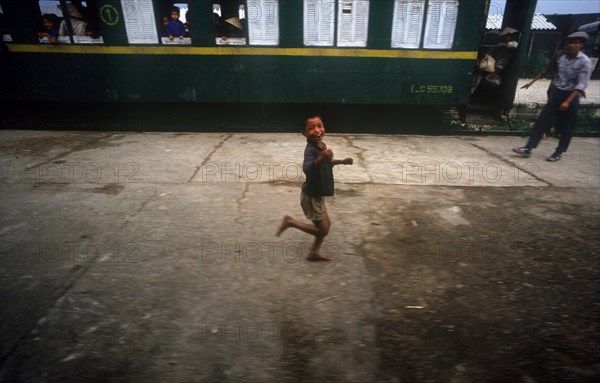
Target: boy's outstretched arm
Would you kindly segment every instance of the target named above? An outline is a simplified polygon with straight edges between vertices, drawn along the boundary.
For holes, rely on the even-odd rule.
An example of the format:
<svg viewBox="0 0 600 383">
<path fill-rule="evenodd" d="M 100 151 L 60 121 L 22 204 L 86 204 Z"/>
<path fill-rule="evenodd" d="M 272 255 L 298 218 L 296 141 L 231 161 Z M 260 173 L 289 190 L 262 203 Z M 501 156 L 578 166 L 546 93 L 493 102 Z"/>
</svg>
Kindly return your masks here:
<svg viewBox="0 0 600 383">
<path fill-rule="evenodd" d="M 347 157 L 346 159 L 340 160 L 336 159 L 332 160 L 332 164 L 335 166 L 336 165 L 351 165 L 353 164 L 353 160 L 351 157 Z"/>
</svg>

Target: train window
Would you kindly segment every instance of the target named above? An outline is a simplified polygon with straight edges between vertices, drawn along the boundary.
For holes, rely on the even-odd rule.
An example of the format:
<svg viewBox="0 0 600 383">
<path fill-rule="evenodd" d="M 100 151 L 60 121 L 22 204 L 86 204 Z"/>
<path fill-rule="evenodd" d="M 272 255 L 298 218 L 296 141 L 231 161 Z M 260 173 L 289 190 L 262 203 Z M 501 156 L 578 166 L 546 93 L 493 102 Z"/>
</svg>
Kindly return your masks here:
<svg viewBox="0 0 600 383">
<path fill-rule="evenodd" d="M 0 5 L 0 40 L 6 42 L 11 42 L 12 38 L 6 22 L 6 20 L 2 9 Z"/>
<path fill-rule="evenodd" d="M 334 43 L 334 26 L 335 4 L 334 0 L 304 0 L 304 45 L 311 46 L 332 46 Z"/>
<path fill-rule="evenodd" d="M 257 1 L 248 1 L 248 31 L 249 43 L 252 45 L 278 45 L 279 41 L 279 0 L 257 0 Z"/>
<path fill-rule="evenodd" d="M 369 5 L 369 0 L 337 0 L 337 46 L 348 47 L 362 47 L 366 46 L 368 29 Z M 336 2 L 333 0 L 304 0 L 304 44 L 308 46 L 334 46 L 334 37 L 336 17 Z"/>
<path fill-rule="evenodd" d="M 215 40 L 217 45 L 246 45 L 246 39 L 244 29 L 242 22 L 245 21 L 245 8 L 243 2 L 239 0 L 223 0 L 213 3 L 213 13 L 216 32 L 216 38 Z"/>
<path fill-rule="evenodd" d="M 365 47 L 367 43 L 368 24 L 369 14 L 369 1 L 361 0 L 342 0 L 338 2 L 338 17 L 337 40 L 337 45 L 347 47 Z"/>
<path fill-rule="evenodd" d="M 38 27 L 38 35 L 40 43 L 64 43 L 97 44 L 103 43 L 103 39 L 100 35 L 98 19 L 94 1 L 69 1 L 65 2 L 66 8 L 63 8 L 58 0 L 46 1 L 38 1 L 41 17 L 41 21 Z"/>
<path fill-rule="evenodd" d="M 458 0 L 434 1 L 429 1 L 427 13 L 427 20 L 425 28 L 424 44 L 424 48 L 444 49 L 448 49 L 452 48 L 458 12 L 459 4 Z"/>
<path fill-rule="evenodd" d="M 71 43 L 68 34 L 59 37 L 59 32 L 63 19 L 64 21 L 63 15 L 59 1 L 39 1 L 39 6 L 42 17 L 42 21 L 41 26 L 38 26 L 38 38 L 41 43 L 57 43 L 59 40 L 64 43 Z M 66 28 L 64 28 L 62 32 L 66 32 Z"/>
<path fill-rule="evenodd" d="M 420 47 L 423 27 L 425 27 L 423 47 L 433 49 L 451 49 L 453 44 L 459 5 L 459 0 L 428 0 L 427 12 L 425 17 L 425 0 L 395 0 L 392 33 L 391 46 L 394 48 L 416 49 Z"/>
<path fill-rule="evenodd" d="M 172 3 L 169 9 L 168 8 L 169 15 L 163 15 L 162 18 L 163 32 L 162 30 L 161 40 L 163 44 L 180 44 L 187 45 L 191 44 L 190 31 L 190 26 L 191 24 L 188 15 L 188 3 Z"/>
<path fill-rule="evenodd" d="M 158 43 L 158 36 L 156 28 L 154 11 L 152 3 L 152 0 L 122 0 L 121 2 L 128 41 L 131 44 L 154 44 Z"/>
<path fill-rule="evenodd" d="M 391 46 L 394 48 L 408 48 L 412 49 L 419 48 L 424 12 L 424 4 L 425 0 L 395 0 L 394 7 L 392 33 Z"/>
</svg>

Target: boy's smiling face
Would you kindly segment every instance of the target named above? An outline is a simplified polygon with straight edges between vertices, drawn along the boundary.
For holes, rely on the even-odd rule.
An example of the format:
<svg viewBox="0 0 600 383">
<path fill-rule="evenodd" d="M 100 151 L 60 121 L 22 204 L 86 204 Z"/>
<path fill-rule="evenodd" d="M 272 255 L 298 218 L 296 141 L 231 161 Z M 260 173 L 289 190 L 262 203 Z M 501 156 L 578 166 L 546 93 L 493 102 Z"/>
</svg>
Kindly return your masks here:
<svg viewBox="0 0 600 383">
<path fill-rule="evenodd" d="M 43 23 L 44 27 L 48 30 L 51 30 L 54 26 L 54 24 L 51 19 L 45 18 L 43 19 Z"/>
<path fill-rule="evenodd" d="M 324 135 L 325 131 L 324 125 L 320 117 L 313 117 L 306 120 L 304 129 L 303 134 L 309 141 L 317 145 L 321 143 Z"/>
</svg>

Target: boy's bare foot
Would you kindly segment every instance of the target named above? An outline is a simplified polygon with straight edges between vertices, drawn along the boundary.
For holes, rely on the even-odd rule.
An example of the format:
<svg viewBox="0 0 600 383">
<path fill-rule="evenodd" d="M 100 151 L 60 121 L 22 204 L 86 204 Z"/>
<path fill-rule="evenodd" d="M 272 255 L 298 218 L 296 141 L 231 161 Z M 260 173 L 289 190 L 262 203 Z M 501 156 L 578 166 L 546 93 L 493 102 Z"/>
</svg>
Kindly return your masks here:
<svg viewBox="0 0 600 383">
<path fill-rule="evenodd" d="M 279 237 L 287 228 L 291 227 L 290 223 L 291 217 L 287 215 L 285 215 L 282 220 L 277 232 L 276 231 L 276 236 Z"/>
<path fill-rule="evenodd" d="M 307 260 L 312 261 L 331 261 L 332 259 L 331 257 L 323 253 L 317 252 L 309 252 L 309 253 L 306 258 Z"/>
</svg>

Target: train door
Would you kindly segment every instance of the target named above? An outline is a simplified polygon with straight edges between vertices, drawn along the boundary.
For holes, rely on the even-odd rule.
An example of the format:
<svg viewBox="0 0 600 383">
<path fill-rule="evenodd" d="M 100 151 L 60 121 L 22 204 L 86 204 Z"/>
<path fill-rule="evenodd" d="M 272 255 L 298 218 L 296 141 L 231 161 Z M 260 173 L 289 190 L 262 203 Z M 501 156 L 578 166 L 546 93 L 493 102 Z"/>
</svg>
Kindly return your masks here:
<svg viewBox="0 0 600 383">
<path fill-rule="evenodd" d="M 487 111 L 498 117 L 503 114 L 507 114 L 512 106 L 521 69 L 526 59 L 527 52 L 526 47 L 530 32 L 531 24 L 538 0 L 506 0 L 503 10 L 502 24 L 496 30 L 488 31 L 482 25 L 480 48 L 471 86 L 470 108 Z"/>
</svg>

